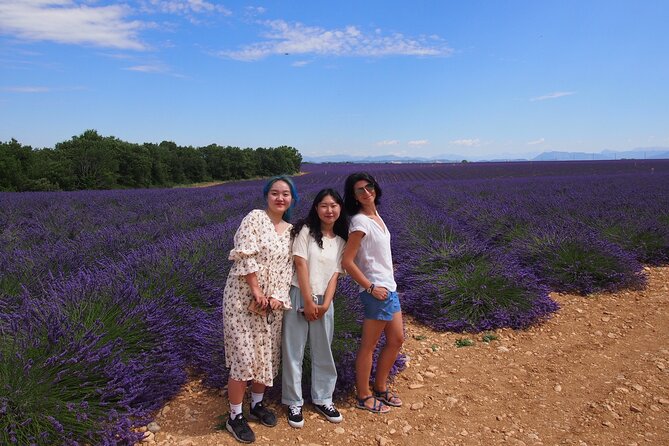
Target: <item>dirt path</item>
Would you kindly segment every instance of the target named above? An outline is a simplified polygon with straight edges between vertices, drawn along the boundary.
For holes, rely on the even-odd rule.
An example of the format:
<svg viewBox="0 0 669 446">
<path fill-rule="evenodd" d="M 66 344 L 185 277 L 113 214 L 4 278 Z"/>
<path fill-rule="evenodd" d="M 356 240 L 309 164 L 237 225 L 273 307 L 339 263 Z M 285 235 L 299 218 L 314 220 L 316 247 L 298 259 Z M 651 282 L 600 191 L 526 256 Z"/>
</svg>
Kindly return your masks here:
<svg viewBox="0 0 669 446">
<path fill-rule="evenodd" d="M 562 308 L 549 322 L 525 331 L 499 330 L 494 333 L 499 338 L 486 344 L 481 337 L 431 331 L 407 318 L 405 352 L 410 358 L 409 367 L 397 378 L 394 388 L 404 398 L 405 406 L 382 416 L 354 409 L 350 403 L 339 405 L 346 420 L 339 425 L 329 424 L 305 405 L 305 427 L 293 430 L 287 423 L 283 408 L 275 403 L 281 417 L 277 428 L 268 428 L 252 423 L 257 436 L 256 444 L 265 445 L 521 445 L 669 445 L 669 267 L 648 269 L 649 285 L 645 291 L 592 295 L 588 297 L 554 294 Z M 226 432 L 213 431 L 217 416 L 228 412 L 226 397 L 193 381 L 155 418 L 161 429 L 150 443 L 162 445 L 205 446 L 239 444 Z M 475 340 L 474 346 L 456 348 L 455 341 L 465 337 Z"/>
</svg>

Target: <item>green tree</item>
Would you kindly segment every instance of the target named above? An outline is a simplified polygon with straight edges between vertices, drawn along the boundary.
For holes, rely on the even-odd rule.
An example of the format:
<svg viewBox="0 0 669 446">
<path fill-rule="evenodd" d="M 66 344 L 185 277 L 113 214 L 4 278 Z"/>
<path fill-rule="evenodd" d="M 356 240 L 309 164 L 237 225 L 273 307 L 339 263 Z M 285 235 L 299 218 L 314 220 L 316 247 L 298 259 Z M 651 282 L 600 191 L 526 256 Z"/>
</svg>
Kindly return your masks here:
<svg viewBox="0 0 669 446">
<path fill-rule="evenodd" d="M 31 174 L 31 183 L 26 190 L 50 190 L 71 189 L 75 189 L 75 179 L 70 171 L 69 165 L 69 161 L 61 156 L 53 149 L 49 148 L 33 151 L 33 162 Z"/>
<path fill-rule="evenodd" d="M 14 139 L 12 139 L 8 142 L 4 143 L 0 143 L 0 190 L 13 191 L 17 191 L 24 190 L 30 180 L 30 172 L 32 168 L 33 160 L 33 149 L 29 146 L 24 146 Z"/>
<path fill-rule="evenodd" d="M 114 137 L 102 137 L 94 130 L 88 130 L 79 136 L 74 136 L 71 140 L 63 142 L 57 144 L 55 149 L 69 162 L 70 171 L 74 178 L 76 189 L 108 189 L 117 186 L 118 172 L 118 161 L 116 157 L 116 149 L 122 142 Z"/>
<path fill-rule="evenodd" d="M 211 179 L 207 171 L 207 165 L 200 150 L 196 149 L 191 146 L 186 147 L 179 147 L 177 154 L 179 160 L 183 167 L 183 170 L 186 180 L 191 183 L 206 181 Z"/>
<path fill-rule="evenodd" d="M 164 186 L 170 184 L 172 180 L 169 162 L 171 156 L 169 149 L 164 146 L 151 143 L 145 143 L 144 146 L 148 153 L 151 161 L 151 185 Z"/>
<path fill-rule="evenodd" d="M 228 146 L 224 147 L 214 144 L 198 148 L 190 146 L 182 147 L 171 141 L 164 141 L 157 145 L 152 143 L 137 144 L 126 142 L 112 136 L 103 137 L 95 130 L 88 130 L 70 140 L 56 144 L 55 148 L 36 150 L 22 145 L 13 139 L 5 143 L 0 142 L 0 190 L 11 191 L 34 190 L 46 190 L 107 189 L 117 187 L 127 187 L 136 188 L 200 182 L 213 179 L 220 180 L 246 179 L 261 176 L 296 173 L 300 169 L 302 158 L 297 149 L 287 146 L 251 149 Z"/>
<path fill-rule="evenodd" d="M 182 184 L 188 182 L 184 171 L 184 167 L 178 154 L 179 148 L 173 141 L 162 141 L 159 146 L 160 150 L 162 150 L 166 157 L 166 161 L 170 176 L 170 182 L 173 184 Z"/>
<path fill-rule="evenodd" d="M 212 179 L 222 181 L 233 179 L 232 172 L 232 161 L 230 155 L 230 151 L 233 149 L 239 150 L 238 148 L 226 147 L 222 147 L 215 144 L 212 144 L 201 149 L 204 159 L 206 163 L 208 172 Z"/>
<path fill-rule="evenodd" d="M 125 142 L 119 142 L 115 148 L 118 165 L 118 184 L 122 186 L 133 188 L 141 188 L 150 186 L 152 183 L 152 162 L 150 152 L 145 147 Z"/>
</svg>

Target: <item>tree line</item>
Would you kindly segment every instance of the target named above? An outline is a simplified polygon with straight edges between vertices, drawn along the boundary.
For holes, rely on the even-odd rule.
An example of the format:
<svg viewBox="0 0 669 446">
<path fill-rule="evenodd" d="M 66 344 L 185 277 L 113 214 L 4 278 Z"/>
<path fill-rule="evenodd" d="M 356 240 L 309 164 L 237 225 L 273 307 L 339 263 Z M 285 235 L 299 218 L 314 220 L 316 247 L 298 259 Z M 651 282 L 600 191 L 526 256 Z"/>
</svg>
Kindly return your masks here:
<svg viewBox="0 0 669 446">
<path fill-rule="evenodd" d="M 96 189 L 164 187 L 176 185 L 212 181 L 235 180 L 299 172 L 302 156 L 295 148 L 287 146 L 271 148 L 242 148 L 212 144 L 204 147 L 181 146 L 169 141 L 164 141 L 159 144 L 149 143 L 139 144 L 126 142 L 112 136 L 104 137 L 95 130 L 88 130 L 80 135 L 56 144 L 54 148 L 33 149 L 13 139 L 8 142 L 0 142 L 0 191 L 40 191 Z"/>
</svg>

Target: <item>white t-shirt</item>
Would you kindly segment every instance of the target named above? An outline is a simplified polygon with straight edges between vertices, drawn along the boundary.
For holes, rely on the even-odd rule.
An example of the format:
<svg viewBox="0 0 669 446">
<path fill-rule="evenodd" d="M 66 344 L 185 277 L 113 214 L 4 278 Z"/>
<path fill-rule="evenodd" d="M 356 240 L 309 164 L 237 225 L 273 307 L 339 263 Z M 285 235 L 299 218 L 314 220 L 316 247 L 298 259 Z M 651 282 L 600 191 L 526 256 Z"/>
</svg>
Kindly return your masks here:
<svg viewBox="0 0 669 446">
<path fill-rule="evenodd" d="M 354 262 L 367 278 L 376 286 L 380 286 L 384 287 L 390 291 L 396 291 L 397 286 L 394 277 L 391 249 L 391 239 L 389 231 L 380 227 L 374 220 L 369 217 L 359 213 L 352 217 L 349 228 L 349 233 L 357 231 L 363 232 L 365 235 L 362 239 L 360 247 L 355 257 Z M 365 290 L 361 285 L 360 290 Z"/>
<path fill-rule="evenodd" d="M 342 273 L 341 260 L 345 243 L 341 237 L 335 236 L 334 238 L 322 237 L 323 246 L 322 250 L 309 232 L 309 227 L 305 224 L 293 241 L 292 254 L 306 259 L 309 273 L 309 280 L 313 294 L 319 295 L 323 295 L 332 276 L 335 272 Z M 292 285 L 299 287 L 296 271 L 292 279 Z"/>
</svg>

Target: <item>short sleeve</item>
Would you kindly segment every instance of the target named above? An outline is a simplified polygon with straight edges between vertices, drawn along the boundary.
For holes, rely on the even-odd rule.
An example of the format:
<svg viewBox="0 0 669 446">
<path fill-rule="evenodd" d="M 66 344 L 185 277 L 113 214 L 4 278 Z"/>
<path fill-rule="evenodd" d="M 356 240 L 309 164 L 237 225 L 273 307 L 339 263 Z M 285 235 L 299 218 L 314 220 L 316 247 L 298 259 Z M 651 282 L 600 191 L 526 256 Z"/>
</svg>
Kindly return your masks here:
<svg viewBox="0 0 669 446">
<path fill-rule="evenodd" d="M 257 262 L 257 255 L 259 252 L 259 236 L 258 229 L 260 225 L 258 211 L 251 211 L 242 221 L 234 236 L 234 247 L 230 252 L 229 259 L 234 261 L 230 274 L 242 276 L 258 271 L 260 268 Z"/>
<path fill-rule="evenodd" d="M 358 214 L 353 216 L 350 222 L 349 229 L 349 233 L 355 232 L 358 231 L 362 232 L 366 235 L 368 231 L 365 225 L 364 217 Z"/>
<path fill-rule="evenodd" d="M 340 274 L 345 274 L 345 272 L 342 266 L 342 261 L 343 253 L 345 245 L 345 241 L 339 237 L 338 238 L 338 245 L 337 243 L 338 251 L 337 256 L 336 271 Z"/>
<path fill-rule="evenodd" d="M 300 231 L 293 241 L 292 250 L 292 255 L 301 257 L 308 260 L 309 227 L 305 224 Z"/>
</svg>

